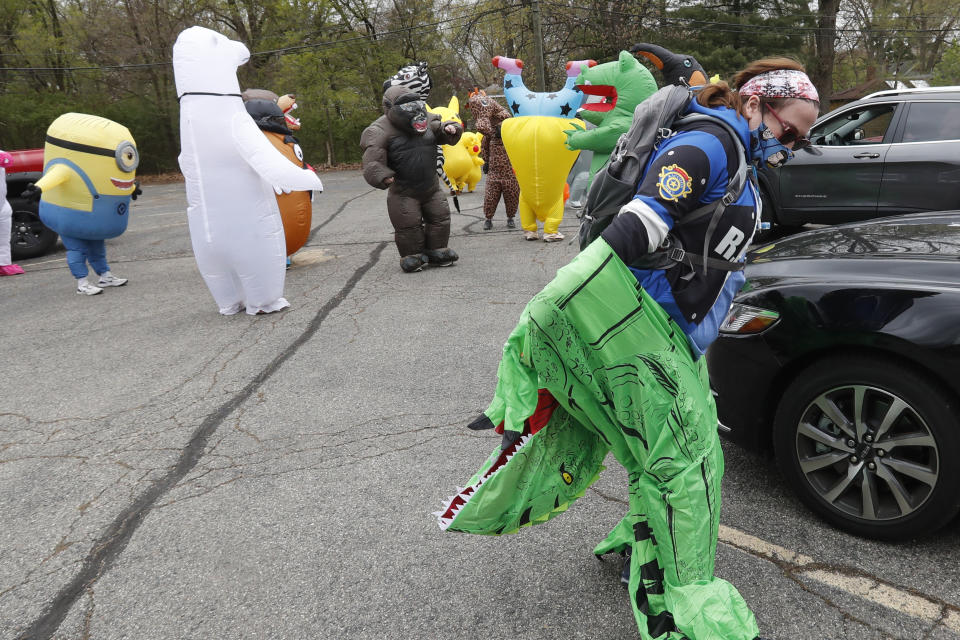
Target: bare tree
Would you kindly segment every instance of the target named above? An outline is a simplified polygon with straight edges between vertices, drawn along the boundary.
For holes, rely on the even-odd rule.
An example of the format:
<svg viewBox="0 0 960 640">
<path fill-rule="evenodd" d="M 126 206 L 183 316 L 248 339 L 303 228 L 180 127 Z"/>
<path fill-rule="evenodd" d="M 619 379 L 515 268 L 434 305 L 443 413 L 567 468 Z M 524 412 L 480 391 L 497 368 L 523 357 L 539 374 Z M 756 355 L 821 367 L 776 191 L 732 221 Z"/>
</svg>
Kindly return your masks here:
<svg viewBox="0 0 960 640">
<path fill-rule="evenodd" d="M 837 31 L 837 14 L 842 0 L 818 0 L 817 19 L 817 27 L 814 38 L 814 58 L 815 62 L 811 70 L 810 76 L 821 97 L 821 114 L 829 110 L 830 97 L 834 92 L 833 78 L 836 53 Z"/>
</svg>

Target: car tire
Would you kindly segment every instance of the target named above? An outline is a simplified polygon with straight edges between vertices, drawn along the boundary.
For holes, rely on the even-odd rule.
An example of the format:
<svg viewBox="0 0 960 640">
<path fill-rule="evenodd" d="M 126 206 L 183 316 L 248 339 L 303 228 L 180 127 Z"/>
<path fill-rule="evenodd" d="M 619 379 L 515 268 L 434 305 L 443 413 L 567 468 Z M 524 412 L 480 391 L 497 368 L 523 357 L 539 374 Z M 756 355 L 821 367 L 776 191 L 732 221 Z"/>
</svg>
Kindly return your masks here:
<svg viewBox="0 0 960 640">
<path fill-rule="evenodd" d="M 47 227 L 40 220 L 36 203 L 20 198 L 13 198 L 9 201 L 13 210 L 10 241 L 12 260 L 22 260 L 42 256 L 52 250 L 58 238 L 58 234 Z"/>
<path fill-rule="evenodd" d="M 862 537 L 897 540 L 930 534 L 949 522 L 960 510 L 960 426 L 957 401 L 920 372 L 879 358 L 852 357 L 823 359 L 799 373 L 783 394 L 774 419 L 774 444 L 778 462 L 789 485 L 809 508 L 838 528 Z"/>
</svg>

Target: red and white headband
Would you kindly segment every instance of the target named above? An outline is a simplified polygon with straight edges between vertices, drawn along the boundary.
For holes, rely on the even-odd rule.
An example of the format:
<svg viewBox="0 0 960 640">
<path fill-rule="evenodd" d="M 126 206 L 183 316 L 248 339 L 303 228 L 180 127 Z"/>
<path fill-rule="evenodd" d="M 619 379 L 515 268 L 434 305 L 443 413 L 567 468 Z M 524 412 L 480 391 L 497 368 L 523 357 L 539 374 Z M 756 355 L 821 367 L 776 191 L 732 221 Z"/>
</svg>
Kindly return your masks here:
<svg viewBox="0 0 960 640">
<path fill-rule="evenodd" d="M 739 94 L 744 97 L 755 96 L 763 98 L 799 98 L 819 102 L 819 94 L 807 75 L 801 71 L 789 69 L 778 69 L 756 75 L 744 84 L 739 90 Z"/>
</svg>

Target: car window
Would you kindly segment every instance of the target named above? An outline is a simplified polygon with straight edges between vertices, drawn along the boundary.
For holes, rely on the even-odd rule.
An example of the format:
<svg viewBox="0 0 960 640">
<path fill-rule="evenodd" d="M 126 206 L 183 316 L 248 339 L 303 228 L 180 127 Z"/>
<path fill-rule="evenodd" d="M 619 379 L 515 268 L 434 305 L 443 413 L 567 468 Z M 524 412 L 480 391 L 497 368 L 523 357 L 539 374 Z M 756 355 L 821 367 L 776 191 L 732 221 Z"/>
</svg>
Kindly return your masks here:
<svg viewBox="0 0 960 640">
<path fill-rule="evenodd" d="M 902 142 L 918 142 L 948 140 L 960 140 L 960 102 L 915 102 L 910 107 L 903 134 Z"/>
<path fill-rule="evenodd" d="M 896 107 L 894 103 L 883 105 L 872 105 L 858 109 L 848 111 L 817 126 L 811 132 L 811 139 L 815 144 L 828 146 L 867 145 L 882 143 L 893 117 Z"/>
</svg>

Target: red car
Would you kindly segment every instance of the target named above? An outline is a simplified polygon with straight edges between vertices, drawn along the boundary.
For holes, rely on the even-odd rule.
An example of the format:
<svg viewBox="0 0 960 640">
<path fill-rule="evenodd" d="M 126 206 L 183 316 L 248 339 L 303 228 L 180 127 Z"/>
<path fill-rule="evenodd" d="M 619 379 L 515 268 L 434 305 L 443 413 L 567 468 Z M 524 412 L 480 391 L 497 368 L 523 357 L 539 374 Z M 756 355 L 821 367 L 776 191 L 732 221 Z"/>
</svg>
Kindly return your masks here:
<svg viewBox="0 0 960 640">
<path fill-rule="evenodd" d="M 21 197 L 21 193 L 28 184 L 36 181 L 42 176 L 43 166 L 43 148 L 9 152 L 13 157 L 13 164 L 6 170 L 7 199 L 13 210 L 11 236 L 12 259 L 21 260 L 41 256 L 52 250 L 56 243 L 58 235 L 41 223 L 38 213 L 38 203 Z"/>
</svg>

